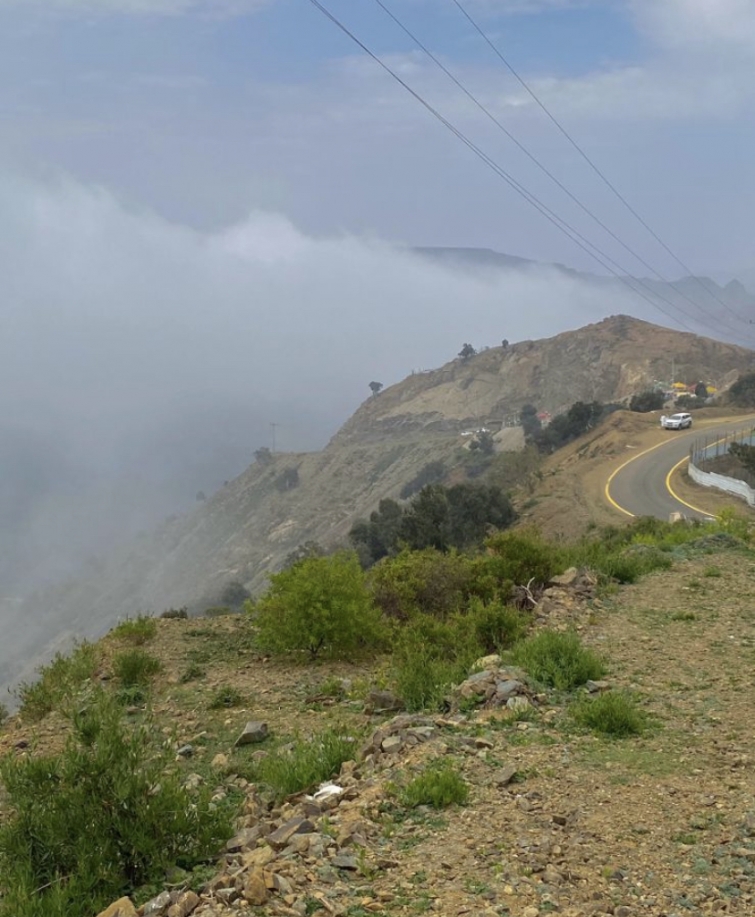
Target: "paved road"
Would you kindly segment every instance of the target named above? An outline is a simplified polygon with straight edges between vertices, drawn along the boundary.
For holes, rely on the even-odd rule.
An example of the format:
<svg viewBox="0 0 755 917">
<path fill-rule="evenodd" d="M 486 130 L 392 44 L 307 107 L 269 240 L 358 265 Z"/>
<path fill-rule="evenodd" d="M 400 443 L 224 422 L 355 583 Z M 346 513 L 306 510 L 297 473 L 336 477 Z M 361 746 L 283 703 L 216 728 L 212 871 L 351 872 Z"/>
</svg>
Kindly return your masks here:
<svg viewBox="0 0 755 917">
<path fill-rule="evenodd" d="M 705 427 L 699 430 L 681 431 L 667 431 L 668 440 L 635 455 L 610 476 L 606 489 L 606 495 L 617 510 L 632 516 L 654 516 L 666 520 L 671 512 L 682 512 L 689 518 L 706 519 L 708 515 L 693 508 L 676 498 L 667 484 L 667 477 L 674 466 L 688 456 L 692 442 L 703 435 L 712 440 L 717 433 L 722 436 L 741 424 L 730 423 Z"/>
</svg>

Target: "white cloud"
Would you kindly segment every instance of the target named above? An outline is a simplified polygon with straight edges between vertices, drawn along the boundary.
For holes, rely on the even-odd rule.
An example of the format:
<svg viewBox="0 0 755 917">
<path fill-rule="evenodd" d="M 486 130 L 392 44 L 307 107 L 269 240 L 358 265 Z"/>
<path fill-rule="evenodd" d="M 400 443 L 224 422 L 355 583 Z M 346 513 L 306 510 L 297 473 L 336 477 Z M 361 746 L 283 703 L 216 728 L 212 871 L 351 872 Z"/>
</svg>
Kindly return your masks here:
<svg viewBox="0 0 755 917">
<path fill-rule="evenodd" d="M 755 4 L 750 0 L 629 0 L 630 5 L 642 27 L 653 40 L 664 46 L 675 49 L 685 48 L 722 49 L 742 48 L 752 51 L 755 46 Z"/>
<path fill-rule="evenodd" d="M 43 185 L 0 178 L 0 275 L 3 279 L 3 334 L 0 340 L 0 445 L 0 462 L 14 442 L 36 443 L 33 453 L 53 483 L 17 507 L 17 530 L 0 529 L 0 573 L 11 559 L 14 571 L 24 570 L 23 559 L 11 553 L 26 545 L 38 571 L 44 557 L 60 566 L 101 548 L 117 534 L 135 530 L 243 469 L 256 447 L 268 442 L 270 421 L 281 423 L 278 444 L 287 449 L 320 446 L 367 394 L 370 379 L 390 384 L 417 368 L 437 366 L 453 356 L 465 340 L 478 346 L 549 334 L 627 309 L 630 303 L 549 271 L 478 276 L 448 270 L 376 240 L 306 235 L 280 215 L 256 212 L 240 224 L 217 232 L 197 232 L 145 213 L 128 211 L 109 193 L 71 183 Z M 0 468 L 0 518 L 6 494 L 17 494 L 6 468 Z M 10 449 L 17 473 L 26 460 Z"/>
</svg>

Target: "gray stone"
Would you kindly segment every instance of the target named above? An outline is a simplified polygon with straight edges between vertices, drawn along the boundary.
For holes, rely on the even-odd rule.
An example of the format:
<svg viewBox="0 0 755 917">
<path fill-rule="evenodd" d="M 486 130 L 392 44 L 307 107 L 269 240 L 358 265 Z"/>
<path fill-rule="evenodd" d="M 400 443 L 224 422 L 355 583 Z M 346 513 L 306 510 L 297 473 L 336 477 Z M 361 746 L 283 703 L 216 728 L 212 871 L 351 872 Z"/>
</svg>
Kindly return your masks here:
<svg viewBox="0 0 755 917">
<path fill-rule="evenodd" d="M 550 581 L 551 584 L 557 586 L 568 587 L 572 585 L 577 581 L 579 574 L 576 568 L 572 567 L 565 571 L 563 574 L 552 577 Z"/>
<path fill-rule="evenodd" d="M 524 690 L 524 686 L 520 681 L 511 679 L 504 681 L 498 681 L 496 685 L 496 699 L 503 700 L 520 693 Z"/>
<path fill-rule="evenodd" d="M 144 906 L 144 917 L 163 917 L 167 910 L 171 902 L 171 895 L 169 891 L 165 891 L 148 902 Z"/>
<path fill-rule="evenodd" d="M 241 734 L 234 744 L 239 747 L 251 744 L 255 744 L 263 741 L 268 737 L 269 733 L 268 725 L 266 723 L 257 721 L 248 721 Z"/>
<path fill-rule="evenodd" d="M 508 764 L 496 771 L 493 776 L 493 781 L 496 786 L 503 787 L 509 785 L 516 776 L 517 770 L 514 765 Z"/>
<path fill-rule="evenodd" d="M 394 753 L 400 750 L 404 744 L 400 736 L 389 736 L 382 741 L 381 746 L 382 751 L 386 753 Z"/>
<path fill-rule="evenodd" d="M 359 868 L 355 857 L 347 855 L 338 855 L 331 860 L 332 865 L 339 869 L 355 871 Z"/>
<path fill-rule="evenodd" d="M 397 711 L 403 709 L 403 703 L 401 699 L 390 691 L 384 690 L 374 690 L 369 692 L 365 700 L 365 712 L 375 714 L 393 711 Z"/>
<path fill-rule="evenodd" d="M 284 848 L 289 842 L 292 837 L 297 834 L 304 834 L 313 833 L 315 829 L 314 824 L 300 815 L 289 820 L 268 836 L 267 841 L 273 848 Z"/>
<path fill-rule="evenodd" d="M 194 755 L 194 750 L 192 744 L 185 744 L 178 749 L 176 753 L 179 757 L 188 758 Z"/>
</svg>

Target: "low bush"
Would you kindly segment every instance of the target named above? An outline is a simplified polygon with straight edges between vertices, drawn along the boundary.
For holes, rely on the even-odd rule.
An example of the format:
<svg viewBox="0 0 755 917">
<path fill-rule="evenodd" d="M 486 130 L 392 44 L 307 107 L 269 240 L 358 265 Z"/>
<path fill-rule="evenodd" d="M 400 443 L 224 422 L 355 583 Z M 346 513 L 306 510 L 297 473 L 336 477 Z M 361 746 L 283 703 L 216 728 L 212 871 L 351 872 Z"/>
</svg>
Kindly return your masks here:
<svg viewBox="0 0 755 917">
<path fill-rule="evenodd" d="M 217 709 L 230 708 L 240 706 L 244 703 L 244 697 L 239 690 L 231 686 L 225 685 L 219 687 L 215 692 L 210 700 L 209 705 L 209 709 Z"/>
<path fill-rule="evenodd" d="M 157 622 L 153 618 L 140 614 L 137 618 L 124 620 L 112 630 L 112 636 L 136 646 L 142 645 L 155 637 L 157 632 Z"/>
<path fill-rule="evenodd" d="M 457 770 L 447 763 L 432 763 L 419 775 L 407 784 L 401 792 L 400 799 L 403 805 L 409 808 L 415 808 L 419 806 L 429 806 L 436 809 L 442 809 L 454 805 L 464 805 L 468 801 L 469 791 L 467 783 Z"/>
<path fill-rule="evenodd" d="M 148 883 L 163 883 L 166 870 L 176 866 L 188 870 L 216 853 L 232 832 L 231 809 L 212 805 L 209 792 L 201 790 L 191 795 L 182 787 L 178 776 L 170 771 L 173 755 L 151 742 L 148 730 L 128 728 L 114 699 L 98 689 L 72 719 L 72 733 L 62 754 L 44 757 L 7 757 L 0 762 L 0 773 L 9 804 L 0 831 L 0 917 L 91 917 L 115 899 Z"/>
<path fill-rule="evenodd" d="M 334 729 L 329 729 L 309 739 L 300 739 L 287 748 L 272 751 L 253 765 L 250 776 L 270 789 L 277 799 L 314 788 L 337 775 L 343 763 L 355 756 L 355 742 L 352 738 Z"/>
<path fill-rule="evenodd" d="M 499 580 L 507 580 L 519 585 L 525 585 L 531 582 L 536 585 L 543 585 L 549 582 L 554 575 L 562 572 L 567 567 L 562 549 L 544 540 L 538 532 L 522 530 L 497 534 L 488 539 L 485 544 L 489 552 L 495 560 L 493 567 Z"/>
<path fill-rule="evenodd" d="M 513 660 L 520 666 L 536 681 L 561 691 L 568 691 L 585 684 L 587 681 L 599 679 L 605 674 L 606 668 L 600 657 L 592 651 L 584 647 L 576 633 L 545 630 L 519 643 L 513 650 Z"/>
<path fill-rule="evenodd" d="M 496 653 L 509 649 L 525 636 L 530 623 L 530 616 L 516 608 L 497 602 L 486 603 L 474 596 L 469 603 L 463 624 L 471 630 L 482 654 Z"/>
<path fill-rule="evenodd" d="M 119 653 L 113 659 L 113 672 L 123 688 L 142 688 L 148 686 L 153 677 L 161 671 L 162 666 L 160 660 L 139 648 Z"/>
<path fill-rule="evenodd" d="M 52 662 L 39 670 L 39 677 L 36 682 L 22 683 L 17 690 L 17 695 L 20 701 L 20 714 L 25 720 L 35 722 L 41 720 L 46 714 L 60 707 L 65 700 L 76 695 L 97 672 L 100 664 L 100 652 L 95 645 L 83 641 L 68 656 L 57 653 Z"/>
<path fill-rule="evenodd" d="M 338 658 L 351 657 L 358 653 L 377 649 L 383 645 L 384 631 L 379 614 L 366 587 L 364 573 L 355 554 L 341 553 L 326 557 L 310 557 L 291 567 L 272 576 L 269 590 L 253 607 L 254 621 L 258 628 L 258 638 L 261 646 L 273 652 L 282 653 L 306 652 L 311 659 L 324 655 Z"/>
<path fill-rule="evenodd" d="M 467 598 L 471 573 L 471 558 L 454 552 L 444 553 L 431 548 L 420 551 L 405 550 L 395 557 L 383 560 L 370 572 L 369 581 L 374 601 L 386 617 L 406 622 L 419 614 L 427 614 L 445 620 L 464 606 Z"/>
<path fill-rule="evenodd" d="M 647 726 L 647 716 L 640 708 L 634 696 L 627 692 L 619 691 L 612 691 L 598 695 L 595 699 L 586 698 L 576 703 L 571 710 L 572 715 L 577 723 L 603 736 L 621 738 L 643 734 Z"/>
<path fill-rule="evenodd" d="M 442 621 L 429 615 L 419 615 L 398 633 L 393 654 L 393 673 L 396 691 L 410 712 L 441 709 L 452 686 L 465 678 L 472 664 L 484 651 L 477 641 L 473 631 L 462 616 L 457 616 L 449 621 Z"/>
</svg>

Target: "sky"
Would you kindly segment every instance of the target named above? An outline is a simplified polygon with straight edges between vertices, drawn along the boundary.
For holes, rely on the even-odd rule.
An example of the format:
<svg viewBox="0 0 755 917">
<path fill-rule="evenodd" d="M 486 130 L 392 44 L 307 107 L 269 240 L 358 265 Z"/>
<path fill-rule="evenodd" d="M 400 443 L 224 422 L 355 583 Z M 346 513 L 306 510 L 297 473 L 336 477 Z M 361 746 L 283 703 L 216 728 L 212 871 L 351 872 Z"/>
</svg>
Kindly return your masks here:
<svg viewBox="0 0 755 917">
<path fill-rule="evenodd" d="M 174 511 L 183 511 L 245 468 L 257 447 L 270 444 L 272 422 L 280 449 L 320 448 L 367 394 L 372 379 L 387 384 L 450 359 L 465 340 L 479 346 L 549 335 L 623 311 L 666 324 L 667 318 L 631 295 L 603 295 L 550 269 L 485 276 L 453 271 L 412 256 L 410 246 L 482 247 L 601 273 L 606 270 L 531 207 L 307 0 L 0 0 L 0 494 L 0 586 L 47 564 L 54 575 Z M 754 283 L 755 5 L 743 0 L 466 0 L 462 5 L 540 100 L 680 260 L 697 272 Z M 402 79 L 495 163 L 614 260 L 618 270 L 676 278 L 684 269 L 624 208 L 465 18 L 454 0 L 382 0 L 491 114 L 622 241 L 608 235 L 501 131 L 372 0 L 323 0 L 326 6 Z"/>
</svg>

